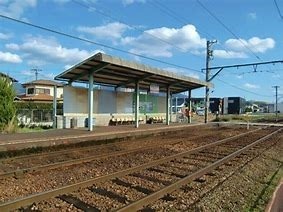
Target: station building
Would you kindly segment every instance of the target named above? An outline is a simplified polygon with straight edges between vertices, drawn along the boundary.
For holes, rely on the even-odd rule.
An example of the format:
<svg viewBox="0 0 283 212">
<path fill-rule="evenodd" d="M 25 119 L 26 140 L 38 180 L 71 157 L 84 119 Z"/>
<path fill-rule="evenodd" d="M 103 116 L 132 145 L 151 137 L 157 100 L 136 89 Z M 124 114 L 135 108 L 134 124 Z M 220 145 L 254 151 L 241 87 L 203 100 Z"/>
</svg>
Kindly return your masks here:
<svg viewBox="0 0 283 212">
<path fill-rule="evenodd" d="M 62 117 L 57 116 L 57 127 L 62 127 L 69 128 L 75 123 L 76 127 L 87 127 L 91 132 L 93 129 L 93 125 L 100 126 L 106 126 L 110 124 L 132 124 L 137 127 L 151 119 L 168 125 L 174 118 L 172 115 L 172 95 L 186 91 L 188 91 L 188 98 L 191 99 L 191 90 L 207 86 L 211 87 L 212 84 L 193 78 L 186 76 L 181 76 L 174 73 L 133 62 L 101 53 L 98 53 L 81 62 L 55 77 L 56 80 L 67 82 L 63 89 L 64 96 L 63 109 L 64 113 Z M 74 86 L 74 83 L 87 83 L 85 88 Z M 54 108 L 56 108 L 56 99 L 54 99 Z"/>
</svg>

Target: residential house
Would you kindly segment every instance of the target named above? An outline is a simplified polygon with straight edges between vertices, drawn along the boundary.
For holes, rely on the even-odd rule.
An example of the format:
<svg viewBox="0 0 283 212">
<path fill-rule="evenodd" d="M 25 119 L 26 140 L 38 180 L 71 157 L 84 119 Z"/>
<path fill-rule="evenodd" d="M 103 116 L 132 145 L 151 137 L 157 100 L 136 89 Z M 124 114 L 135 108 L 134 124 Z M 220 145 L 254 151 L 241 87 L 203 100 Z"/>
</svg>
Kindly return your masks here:
<svg viewBox="0 0 283 212">
<path fill-rule="evenodd" d="M 25 89 L 25 94 L 20 96 L 21 101 L 30 101 L 40 103 L 49 103 L 53 102 L 54 90 L 55 85 L 57 88 L 57 101 L 62 103 L 63 99 L 63 84 L 50 80 L 36 80 L 22 84 Z"/>
</svg>

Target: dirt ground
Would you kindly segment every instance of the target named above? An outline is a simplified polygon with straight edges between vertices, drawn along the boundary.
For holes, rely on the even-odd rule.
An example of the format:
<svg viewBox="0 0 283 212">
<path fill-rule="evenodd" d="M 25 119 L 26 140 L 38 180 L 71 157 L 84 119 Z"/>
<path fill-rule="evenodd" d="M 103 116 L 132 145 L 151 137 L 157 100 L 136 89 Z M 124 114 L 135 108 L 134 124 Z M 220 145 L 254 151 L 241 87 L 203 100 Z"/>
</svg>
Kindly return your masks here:
<svg viewBox="0 0 283 212">
<path fill-rule="evenodd" d="M 200 129 L 197 127 L 173 133 L 143 138 L 135 138 L 131 139 L 126 142 L 117 143 L 117 147 L 122 148 L 131 148 L 139 146 L 151 146 L 151 149 L 144 151 L 116 157 L 97 160 L 83 165 L 66 167 L 45 171 L 27 174 L 19 178 L 9 178 L 0 180 L 0 201 L 4 202 L 10 199 L 35 193 L 62 186 L 82 180 L 90 179 L 91 177 L 105 174 L 130 167 L 136 164 L 143 163 L 161 158 L 171 154 L 194 148 L 202 144 L 213 142 L 222 138 L 227 137 L 245 132 L 246 128 L 238 126 L 231 127 L 204 127 Z M 201 199 L 196 201 L 189 196 L 192 200 L 186 201 L 194 203 L 185 205 L 179 204 L 185 196 L 181 196 L 180 200 L 166 202 L 165 211 L 264 211 L 274 189 L 283 175 L 282 167 L 283 161 L 283 133 L 280 133 L 276 138 L 273 146 L 265 150 L 230 177 L 226 179 L 218 186 L 210 190 L 205 187 L 199 189 L 198 193 L 204 193 Z M 70 206 L 60 206 L 62 202 L 55 198 L 54 202 L 48 203 L 45 209 L 49 207 L 53 209 L 57 207 L 56 211 L 60 211 L 60 207 L 66 208 Z M 47 157 L 38 158 L 41 162 L 52 161 L 53 157 Z M 99 149 L 90 151 L 97 156 L 102 153 L 102 149 Z M 87 155 L 85 151 L 76 153 L 79 157 Z M 38 165 L 27 159 L 28 165 Z M 224 168 L 220 180 L 226 177 Z M 150 145 L 155 144 L 160 146 L 155 149 Z M 105 203 L 105 199 L 100 197 L 101 204 Z M 106 149 L 109 153 L 117 149 Z M 162 210 L 156 207 L 157 211 L 164 211 L 164 204 Z M 200 182 L 193 182 L 197 187 Z M 179 196 L 178 190 L 173 195 Z M 93 192 L 89 194 L 93 199 Z M 20 167 L 17 163 L 14 168 Z M 131 196 L 127 192 L 125 196 Z M 73 207 L 70 211 L 76 211 Z M 24 164 L 24 160 L 19 161 Z M 172 139 L 176 142 L 171 143 Z M 189 185 L 186 189 L 190 190 Z M 220 179 L 211 179 L 215 181 Z M 131 177 L 127 180 L 131 181 Z M 231 166 L 230 169 L 235 168 Z M 153 188 L 149 186 L 148 189 Z M 124 191 L 123 188 L 120 192 Z M 145 186 L 145 184 L 140 185 Z"/>
<path fill-rule="evenodd" d="M 283 175 L 283 138 L 281 133 L 278 143 L 258 157 L 253 160 L 245 166 L 236 174 L 231 177 L 215 190 L 204 197 L 193 209 L 197 211 L 264 211 L 270 199 L 275 188 L 278 184 Z"/>
</svg>

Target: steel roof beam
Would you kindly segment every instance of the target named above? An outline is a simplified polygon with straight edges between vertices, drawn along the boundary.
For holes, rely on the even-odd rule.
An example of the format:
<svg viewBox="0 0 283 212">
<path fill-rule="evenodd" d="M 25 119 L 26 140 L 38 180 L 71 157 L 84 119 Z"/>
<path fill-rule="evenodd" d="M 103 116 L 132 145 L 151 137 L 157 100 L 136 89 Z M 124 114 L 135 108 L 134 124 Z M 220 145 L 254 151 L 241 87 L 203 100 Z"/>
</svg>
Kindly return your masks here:
<svg viewBox="0 0 283 212">
<path fill-rule="evenodd" d="M 111 64 L 107 63 L 104 63 L 93 67 L 94 68 L 89 69 L 89 71 L 87 72 L 83 72 L 77 76 L 73 78 L 70 80 L 68 81 L 71 83 L 82 78 L 83 77 L 88 75 L 89 74 L 93 74 L 98 72 L 102 70 Z"/>
<path fill-rule="evenodd" d="M 129 84 L 131 84 L 137 81 L 141 81 L 144 80 L 149 77 L 153 76 L 155 74 L 146 74 L 141 77 L 135 78 L 136 79 L 131 79 L 125 82 L 120 84 L 115 87 L 116 89 L 120 87 L 125 86 Z"/>
</svg>

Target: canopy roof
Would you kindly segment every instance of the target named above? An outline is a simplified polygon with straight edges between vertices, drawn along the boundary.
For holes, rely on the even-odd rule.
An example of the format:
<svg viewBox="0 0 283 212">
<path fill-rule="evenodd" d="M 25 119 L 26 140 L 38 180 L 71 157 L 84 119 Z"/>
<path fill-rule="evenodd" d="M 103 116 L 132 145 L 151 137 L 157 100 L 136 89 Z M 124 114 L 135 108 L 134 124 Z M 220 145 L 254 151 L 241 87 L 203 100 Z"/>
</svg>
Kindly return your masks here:
<svg viewBox="0 0 283 212">
<path fill-rule="evenodd" d="M 212 87 L 212 84 L 190 77 L 177 75 L 174 73 L 133 62 L 124 60 L 101 53 L 98 53 L 92 56 L 55 77 L 56 80 L 59 80 L 71 82 L 88 82 L 90 73 L 94 76 L 94 83 L 96 84 L 113 86 L 117 88 L 121 87 L 130 88 L 135 88 L 135 84 L 138 80 L 140 89 L 149 90 L 151 84 L 159 85 L 159 92 L 166 92 L 168 85 L 172 93 L 177 93 L 206 86 Z"/>
</svg>

